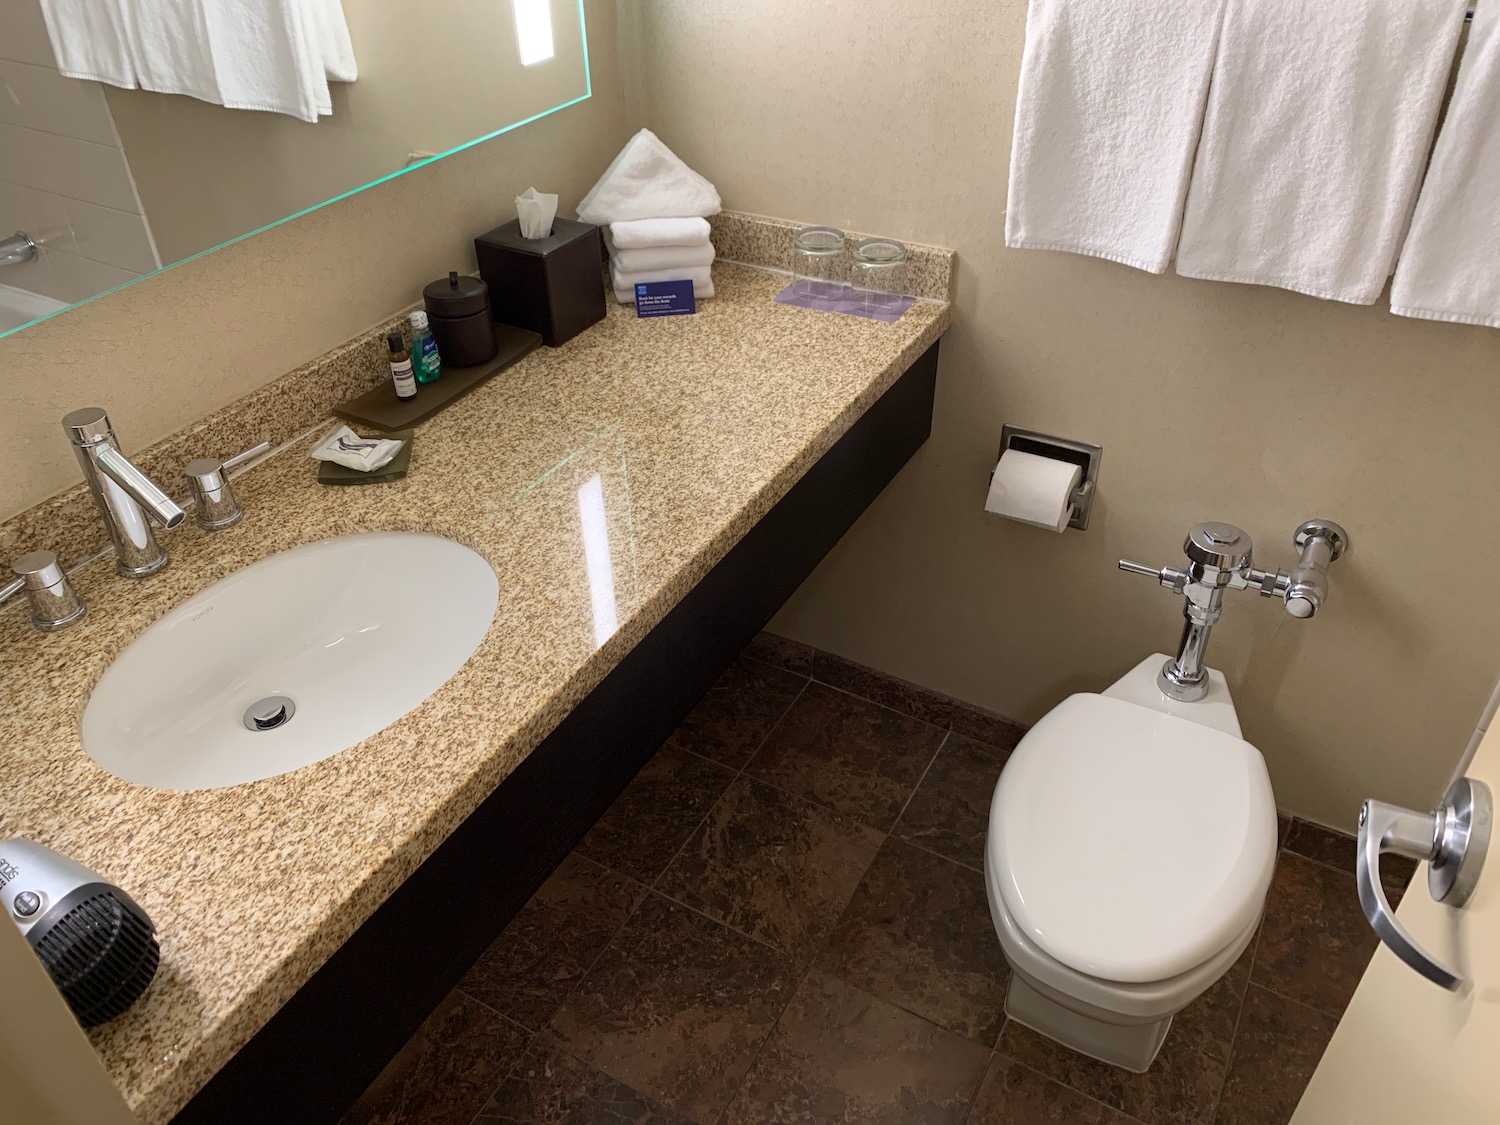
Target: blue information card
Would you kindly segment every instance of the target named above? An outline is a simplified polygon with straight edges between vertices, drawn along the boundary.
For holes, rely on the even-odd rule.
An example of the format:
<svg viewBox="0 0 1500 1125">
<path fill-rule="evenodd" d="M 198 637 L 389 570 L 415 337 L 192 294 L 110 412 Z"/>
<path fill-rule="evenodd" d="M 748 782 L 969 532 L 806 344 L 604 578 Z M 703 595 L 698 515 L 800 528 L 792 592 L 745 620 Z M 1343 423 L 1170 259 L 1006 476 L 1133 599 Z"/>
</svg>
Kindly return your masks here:
<svg viewBox="0 0 1500 1125">
<path fill-rule="evenodd" d="M 637 316 L 642 318 L 696 313 L 693 282 L 689 280 L 671 280 L 635 284 Z"/>
</svg>

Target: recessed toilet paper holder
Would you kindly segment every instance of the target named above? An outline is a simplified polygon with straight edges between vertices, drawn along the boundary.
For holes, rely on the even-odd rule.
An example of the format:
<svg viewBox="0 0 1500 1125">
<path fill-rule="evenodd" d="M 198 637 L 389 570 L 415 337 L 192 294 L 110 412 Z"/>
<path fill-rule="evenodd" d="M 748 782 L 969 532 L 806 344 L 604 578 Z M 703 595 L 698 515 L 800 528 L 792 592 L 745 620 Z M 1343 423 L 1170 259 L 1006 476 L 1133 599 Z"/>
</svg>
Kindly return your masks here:
<svg viewBox="0 0 1500 1125">
<path fill-rule="evenodd" d="M 1100 463 L 1102 459 L 1102 446 L 1075 441 L 1006 424 L 1002 428 L 999 456 L 1011 449 L 1078 465 L 1083 471 L 1082 479 L 1070 498 L 1072 514 L 1066 526 L 1083 531 L 1087 528 L 1095 496 Z"/>
</svg>

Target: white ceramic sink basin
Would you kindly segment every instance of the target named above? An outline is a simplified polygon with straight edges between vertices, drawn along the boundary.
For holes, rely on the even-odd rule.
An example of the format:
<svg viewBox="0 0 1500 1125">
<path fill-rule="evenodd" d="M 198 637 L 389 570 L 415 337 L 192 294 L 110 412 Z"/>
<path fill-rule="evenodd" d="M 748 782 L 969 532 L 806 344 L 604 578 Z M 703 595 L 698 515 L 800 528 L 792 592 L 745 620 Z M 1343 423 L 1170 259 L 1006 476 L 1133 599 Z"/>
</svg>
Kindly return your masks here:
<svg viewBox="0 0 1500 1125">
<path fill-rule="evenodd" d="M 259 780 L 318 762 L 376 733 L 418 706 L 458 671 L 483 640 L 498 605 L 498 581 L 490 564 L 469 548 L 437 536 L 402 533 L 369 533 L 324 540 L 278 554 L 230 575 L 194 596 L 150 627 L 108 667 L 83 713 L 82 736 L 85 750 L 100 766 L 126 781 L 167 789 L 207 789 Z"/>
</svg>

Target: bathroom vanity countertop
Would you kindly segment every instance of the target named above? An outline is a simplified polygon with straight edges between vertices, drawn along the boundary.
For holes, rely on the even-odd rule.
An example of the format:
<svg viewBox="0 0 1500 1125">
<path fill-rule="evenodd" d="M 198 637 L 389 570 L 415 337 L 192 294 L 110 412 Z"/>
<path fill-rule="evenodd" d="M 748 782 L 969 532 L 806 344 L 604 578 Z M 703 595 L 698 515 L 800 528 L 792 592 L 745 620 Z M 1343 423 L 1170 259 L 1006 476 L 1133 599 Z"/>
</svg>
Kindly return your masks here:
<svg viewBox="0 0 1500 1125">
<path fill-rule="evenodd" d="M 410 477 L 388 484 L 330 489 L 315 482 L 316 464 L 294 448 L 237 479 L 245 523 L 211 536 L 188 523 L 163 538 L 174 560 L 168 571 L 142 582 L 117 578 L 110 559 L 93 563 L 73 576 L 91 608 L 86 621 L 57 635 L 35 634 L 19 609 L 0 613 L 0 837 L 25 836 L 55 847 L 129 890 L 157 923 L 164 957 L 156 981 L 132 1011 L 89 1034 L 132 1110 L 148 1125 L 167 1121 L 270 1017 L 948 327 L 949 306 L 919 302 L 895 325 L 774 305 L 785 276 L 722 262 L 714 267 L 717 295 L 695 315 L 638 320 L 632 308 L 612 303 L 607 320 L 561 348 L 538 350 L 417 430 Z M 419 708 L 354 748 L 279 778 L 209 791 L 156 791 L 121 781 L 94 764 L 80 745 L 80 717 L 91 690 L 113 658 L 159 616 L 218 578 L 288 547 L 340 534 L 373 530 L 421 530 L 459 540 L 485 555 L 500 576 L 500 607 L 484 641 L 462 670 Z M 618 629 L 598 645 L 581 530 L 578 488 L 596 475 L 603 485 Z"/>
</svg>

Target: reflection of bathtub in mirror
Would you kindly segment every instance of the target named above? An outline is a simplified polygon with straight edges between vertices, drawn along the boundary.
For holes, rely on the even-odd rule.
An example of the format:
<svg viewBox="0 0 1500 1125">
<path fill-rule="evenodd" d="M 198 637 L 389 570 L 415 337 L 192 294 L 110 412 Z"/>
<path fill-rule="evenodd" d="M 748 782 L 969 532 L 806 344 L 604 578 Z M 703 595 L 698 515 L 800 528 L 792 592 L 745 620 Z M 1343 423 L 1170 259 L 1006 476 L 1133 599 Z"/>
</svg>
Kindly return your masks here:
<svg viewBox="0 0 1500 1125">
<path fill-rule="evenodd" d="M 59 23 L 55 36 L 38 0 L 0 0 L 0 133 L 0 240 L 23 228 L 44 248 L 41 261 L 0 271 L 0 284 L 68 303 L 85 300 L 446 155 L 590 97 L 582 0 L 382 0 L 378 3 L 329 0 L 345 16 L 342 47 L 325 40 L 315 61 L 293 51 L 270 52 L 264 66 L 194 69 L 194 51 L 156 58 L 169 36 L 119 43 L 111 21 Z M 184 31 L 198 48 L 223 46 L 229 58 L 242 58 L 241 39 L 254 43 L 253 24 L 235 16 L 267 5 L 266 2 L 210 5 L 231 35 L 221 41 L 199 23 Z M 0 336 L 35 318 L 14 319 L 9 300 L 0 316 Z M 153 65 L 144 69 L 119 68 L 122 51 L 129 60 L 141 51 Z"/>
<path fill-rule="evenodd" d="M 0 284 L 0 334 L 67 307 L 65 302 L 57 300 L 8 285 Z"/>
</svg>

